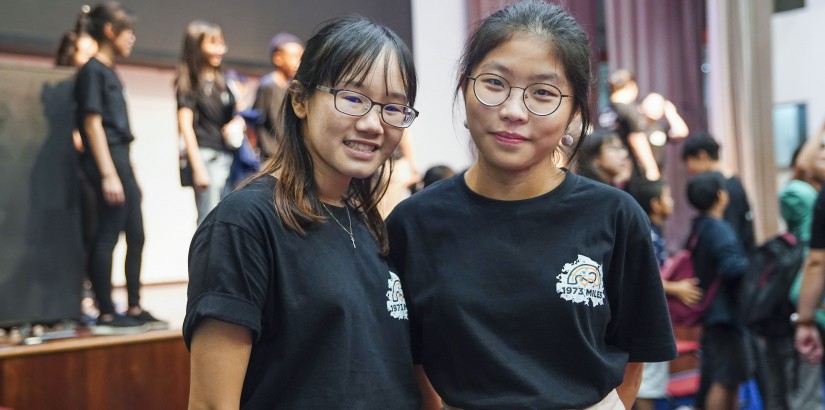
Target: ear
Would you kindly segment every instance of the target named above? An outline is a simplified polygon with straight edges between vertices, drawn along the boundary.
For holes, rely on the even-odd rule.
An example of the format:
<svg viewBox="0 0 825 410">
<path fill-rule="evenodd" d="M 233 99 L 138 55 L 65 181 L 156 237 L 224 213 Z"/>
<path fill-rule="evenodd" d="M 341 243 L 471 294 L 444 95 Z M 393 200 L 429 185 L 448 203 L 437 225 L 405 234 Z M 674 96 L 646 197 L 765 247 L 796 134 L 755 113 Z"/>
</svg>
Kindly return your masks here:
<svg viewBox="0 0 825 410">
<path fill-rule="evenodd" d="M 292 80 L 288 88 L 288 92 L 290 95 L 290 101 L 294 112 L 299 119 L 306 119 L 307 115 L 307 102 L 303 95 L 304 93 L 304 88 L 302 84 L 296 80 Z"/>
<path fill-rule="evenodd" d="M 280 69 L 284 64 L 283 51 L 279 50 L 277 50 L 273 53 L 272 58 L 272 62 L 274 66 Z"/>
<path fill-rule="evenodd" d="M 114 30 L 112 23 L 105 23 L 103 27 L 103 31 L 104 37 L 110 40 L 114 40 L 117 36 Z"/>
<path fill-rule="evenodd" d="M 662 202 L 660 198 L 656 197 L 655 198 L 651 198 L 650 202 L 650 206 L 652 211 L 657 214 L 661 212 Z"/>
</svg>

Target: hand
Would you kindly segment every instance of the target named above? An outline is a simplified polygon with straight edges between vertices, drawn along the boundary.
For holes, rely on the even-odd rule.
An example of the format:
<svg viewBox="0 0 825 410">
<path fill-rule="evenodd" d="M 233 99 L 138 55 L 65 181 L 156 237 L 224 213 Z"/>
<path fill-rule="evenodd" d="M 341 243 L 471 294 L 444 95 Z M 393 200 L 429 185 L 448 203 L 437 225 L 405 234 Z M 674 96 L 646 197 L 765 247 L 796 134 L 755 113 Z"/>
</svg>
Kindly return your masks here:
<svg viewBox="0 0 825 410">
<path fill-rule="evenodd" d="M 107 204 L 114 206 L 121 206 L 125 201 L 125 196 L 121 180 L 117 174 L 107 176 L 103 177 L 101 181 L 103 197 Z"/>
<path fill-rule="evenodd" d="M 701 288 L 698 287 L 698 278 L 691 278 L 672 282 L 672 294 L 683 303 L 687 305 L 692 305 L 697 303 L 702 300 L 703 294 Z"/>
<path fill-rule="evenodd" d="M 823 348 L 818 329 L 816 326 L 804 325 L 806 326 L 797 326 L 795 336 L 795 346 L 797 350 L 805 359 L 814 364 L 817 364 L 821 362 L 823 354 Z"/>
<path fill-rule="evenodd" d="M 205 168 L 197 167 L 198 168 L 193 167 L 193 185 L 195 189 L 199 191 L 203 191 L 207 189 L 211 182 L 208 172 Z"/>
</svg>

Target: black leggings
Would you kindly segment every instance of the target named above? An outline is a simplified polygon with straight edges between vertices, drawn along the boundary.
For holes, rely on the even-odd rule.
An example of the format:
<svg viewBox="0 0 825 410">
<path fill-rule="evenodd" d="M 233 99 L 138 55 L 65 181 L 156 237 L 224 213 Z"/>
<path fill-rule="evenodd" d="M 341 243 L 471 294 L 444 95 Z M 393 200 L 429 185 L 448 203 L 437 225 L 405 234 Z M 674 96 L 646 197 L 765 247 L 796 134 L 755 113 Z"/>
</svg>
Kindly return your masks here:
<svg viewBox="0 0 825 410">
<path fill-rule="evenodd" d="M 118 206 L 111 206 L 104 199 L 102 192 L 101 178 L 95 162 L 91 155 L 84 155 L 84 169 L 95 188 L 97 209 L 97 228 L 92 236 L 89 248 L 89 276 L 96 298 L 97 304 L 101 314 L 110 314 L 116 312 L 112 299 L 112 256 L 121 232 L 125 233 L 126 244 L 125 273 L 129 307 L 140 307 L 140 276 L 142 260 L 142 252 L 145 240 L 141 207 L 141 193 L 130 164 L 128 145 L 110 146 L 111 156 L 124 189 L 125 202 Z"/>
</svg>

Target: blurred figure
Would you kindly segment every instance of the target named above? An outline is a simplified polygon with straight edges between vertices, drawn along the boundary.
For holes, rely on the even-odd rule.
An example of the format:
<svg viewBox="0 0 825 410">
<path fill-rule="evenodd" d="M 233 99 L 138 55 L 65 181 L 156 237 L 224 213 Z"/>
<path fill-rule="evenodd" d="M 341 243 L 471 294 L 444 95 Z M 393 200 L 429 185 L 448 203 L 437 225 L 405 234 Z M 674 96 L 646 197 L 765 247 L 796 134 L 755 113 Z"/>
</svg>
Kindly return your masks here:
<svg viewBox="0 0 825 410">
<path fill-rule="evenodd" d="M 643 177 L 649 180 L 656 180 L 660 178 L 661 174 L 652 150 L 648 137 L 644 131 L 645 124 L 640 111 L 638 102 L 639 90 L 634 77 L 628 70 L 621 69 L 612 73 L 608 79 L 610 90 L 610 104 L 599 116 L 599 125 L 617 132 L 630 153 L 632 178 Z"/>
<path fill-rule="evenodd" d="M 410 190 L 411 194 L 414 194 L 441 180 L 446 179 L 455 175 L 455 171 L 447 165 L 437 165 L 429 168 L 419 182 L 410 186 Z"/>
<path fill-rule="evenodd" d="M 283 32 L 275 35 L 270 41 L 269 50 L 270 59 L 275 69 L 261 78 L 253 107 L 261 113 L 262 120 L 258 128 L 258 132 L 260 152 L 263 162 L 273 156 L 279 145 L 278 137 L 275 132 L 287 86 L 297 71 L 304 49 L 303 42 L 293 34 Z"/>
<path fill-rule="evenodd" d="M 256 134 L 261 115 L 257 110 L 251 109 L 240 111 L 239 115 L 244 119 L 246 126 L 244 130 L 244 139 L 241 146 L 233 152 L 233 160 L 225 190 L 224 196 L 236 188 L 240 184 L 259 170 L 260 166 L 260 157 L 257 145 L 257 138 Z"/>
<path fill-rule="evenodd" d="M 179 133 L 184 142 L 186 157 L 191 165 L 192 183 L 197 211 L 197 221 L 198 225 L 223 197 L 233 158 L 232 152 L 241 146 L 243 139 L 244 120 L 236 115 L 235 96 L 229 88 L 221 68 L 222 61 L 227 48 L 221 27 L 217 24 L 196 19 L 188 24 L 184 36 L 181 58 L 175 83 L 178 109 L 177 114 Z"/>
<path fill-rule="evenodd" d="M 410 133 L 406 129 L 400 143 L 385 166 L 392 172 L 384 177 L 388 179 L 387 191 L 379 204 L 379 210 L 382 216 L 386 218 L 396 205 L 409 196 L 411 191 L 411 187 L 418 183 L 420 180 L 414 161 L 414 150 L 411 141 Z"/>
<path fill-rule="evenodd" d="M 575 170 L 580 175 L 621 189 L 625 188 L 630 176 L 630 170 L 631 164 L 628 157 L 628 151 L 617 132 L 605 129 L 600 129 L 587 136 L 581 143 L 575 163 Z"/>
<path fill-rule="evenodd" d="M 663 170 L 665 166 L 665 160 L 664 149 L 667 143 L 671 141 L 677 141 L 687 137 L 689 133 L 689 129 L 672 102 L 666 99 L 661 94 L 653 92 L 647 95 L 642 101 L 639 107 L 642 116 L 643 124 L 643 128 L 651 148 L 652 153 L 660 170 Z"/>
<path fill-rule="evenodd" d="M 89 273 L 100 313 L 93 331 L 98 334 L 132 333 L 146 330 L 148 325 L 162 327 L 168 325 L 141 308 L 140 299 L 142 252 L 145 241 L 141 205 L 142 195 L 130 162 L 130 144 L 134 139 L 130 127 L 123 86 L 114 68 L 116 57 L 128 57 L 131 53 L 136 39 L 132 27 L 135 17 L 117 2 L 107 2 L 93 8 L 90 13 L 90 33 L 97 42 L 100 51 L 78 71 L 75 86 L 76 120 L 86 149 L 80 163 L 96 190 L 97 227 L 90 246 Z M 128 295 L 128 310 L 125 316 L 117 313 L 111 296 L 112 255 L 121 233 L 125 234 L 127 251 L 125 261 L 125 272 Z"/>
</svg>

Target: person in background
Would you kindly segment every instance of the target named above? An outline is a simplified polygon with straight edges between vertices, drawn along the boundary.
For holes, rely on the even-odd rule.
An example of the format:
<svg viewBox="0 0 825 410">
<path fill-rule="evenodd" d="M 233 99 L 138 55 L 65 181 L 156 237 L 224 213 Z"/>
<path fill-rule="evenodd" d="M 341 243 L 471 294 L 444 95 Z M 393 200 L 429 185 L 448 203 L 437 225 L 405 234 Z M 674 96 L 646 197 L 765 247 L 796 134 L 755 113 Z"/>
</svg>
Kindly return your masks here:
<svg viewBox="0 0 825 410">
<path fill-rule="evenodd" d="M 430 186 L 435 183 L 444 179 L 447 179 L 455 175 L 455 171 L 450 167 L 446 165 L 436 165 L 427 169 L 424 175 L 418 183 L 410 186 L 410 193 L 414 194 Z"/>
<path fill-rule="evenodd" d="M 738 280 L 744 275 L 749 263 L 735 232 L 723 217 L 729 201 L 725 178 L 720 172 L 704 172 L 691 177 L 687 186 L 687 200 L 701 214 L 693 220 L 690 237 L 696 237 L 696 244 L 691 255 L 699 285 L 710 300 L 708 309 L 702 320 L 702 334 L 700 342 L 702 354 L 701 371 L 702 384 L 707 386 L 707 391 L 701 403 L 704 410 L 738 410 L 738 389 L 740 384 L 748 380 L 751 375 L 751 366 L 747 353 L 749 349 L 744 326 L 738 321 L 734 310 Z"/>
<path fill-rule="evenodd" d="M 282 105 L 288 85 L 297 71 L 304 49 L 303 42 L 293 34 L 283 32 L 277 34 L 271 39 L 269 47 L 269 54 L 274 70 L 261 78 L 253 107 L 262 114 L 262 119 L 258 128 L 259 144 L 261 157 L 264 162 L 275 155 L 279 142 L 275 130 L 282 111 Z"/>
<path fill-rule="evenodd" d="M 390 243 L 390 261 L 405 286 L 413 345 L 413 357 L 427 409 L 452 409 L 630 409 L 635 398 L 643 362 L 670 360 L 677 354 L 646 215 L 629 194 L 576 175 L 557 166 L 562 146 L 576 144 L 570 129 L 579 116 L 581 133 L 589 128 L 590 54 L 587 37 L 578 22 L 560 7 L 536 0 L 510 4 L 484 19 L 468 39 L 459 66 L 455 97 L 464 103 L 467 126 L 478 156 L 467 171 L 436 184 L 399 203 L 387 220 Z"/>
<path fill-rule="evenodd" d="M 689 129 L 687 125 L 672 102 L 666 99 L 659 93 L 652 92 L 643 98 L 639 106 L 642 117 L 643 128 L 646 135 L 654 158 L 660 171 L 665 169 L 665 147 L 667 143 L 683 140 L 689 135 Z"/>
<path fill-rule="evenodd" d="M 766 409 L 808 410 L 823 409 L 822 369 L 820 364 L 808 362 L 794 347 L 794 334 L 792 324 L 788 323 L 789 332 L 764 337 L 767 368 L 766 388 L 761 396 Z M 811 235 L 811 225 L 813 218 L 814 206 L 818 193 L 811 178 L 799 160 L 802 145 L 793 152 L 790 164 L 792 172 L 791 179 L 782 189 L 779 194 L 779 210 L 788 230 L 805 248 L 805 254 Z M 799 303 L 798 297 L 801 290 L 803 276 L 801 269 L 792 286 L 789 297 L 795 306 Z M 817 319 L 823 319 L 822 311 L 817 311 Z"/>
<path fill-rule="evenodd" d="M 631 164 L 628 158 L 628 150 L 622 142 L 620 137 L 616 132 L 604 129 L 600 129 L 593 132 L 581 143 L 574 168 L 577 174 L 602 183 L 622 189 L 626 188 L 629 181 Z"/>
<path fill-rule="evenodd" d="M 91 9 L 88 5 L 84 5 L 76 21 L 74 29 L 65 33 L 61 38 L 57 52 L 56 51 L 55 65 L 59 67 L 71 67 L 78 69 L 84 65 L 98 52 L 98 47 L 97 43 L 89 33 L 89 23 L 88 15 Z M 73 145 L 78 152 L 82 152 L 84 148 L 79 132 L 76 129 L 73 133 Z"/>
<path fill-rule="evenodd" d="M 197 229 L 190 248 L 188 301 L 183 329 L 184 340 L 191 353 L 190 408 L 295 409 L 381 409 L 418 410 L 421 400 L 412 368 L 407 310 L 401 281 L 387 264 L 388 243 L 385 226 L 376 206 L 385 188 L 386 161 L 418 114 L 413 107 L 418 86 L 411 52 L 393 31 L 362 17 L 350 17 L 326 23 L 308 42 L 295 78 L 289 85 L 278 133 L 283 137 L 279 150 L 252 181 L 227 196 Z"/>
<path fill-rule="evenodd" d="M 90 33 L 97 42 L 100 51 L 78 71 L 75 84 L 76 120 L 85 148 L 81 158 L 81 166 L 95 188 L 97 216 L 97 227 L 90 245 L 89 274 L 100 314 L 93 332 L 103 334 L 142 332 L 150 326 L 162 327 L 166 325 L 140 306 L 140 280 L 143 246 L 145 241 L 141 206 L 142 195 L 130 162 L 130 143 L 134 140 L 130 127 L 123 86 L 114 68 L 116 57 L 129 57 L 136 41 L 133 29 L 134 16 L 117 2 L 108 2 L 95 6 L 90 13 Z M 128 297 L 128 309 L 125 316 L 116 312 L 111 296 L 112 255 L 121 233 L 125 233 L 126 245 L 125 272 Z"/>
<path fill-rule="evenodd" d="M 670 187 L 663 179 L 654 181 L 646 181 L 636 180 L 629 188 L 628 192 L 640 205 L 647 214 L 650 221 L 651 239 L 660 269 L 661 269 L 668 257 L 663 228 L 666 220 L 673 212 L 673 200 Z M 644 364 L 642 378 L 636 402 L 633 408 L 637 410 L 653 410 L 655 406 L 655 400 L 666 398 L 670 374 L 668 362 L 651 362 Z M 702 291 L 698 286 L 698 280 L 695 278 L 676 281 L 663 280 L 663 287 L 666 294 L 677 298 L 687 305 L 698 303 L 702 297 Z"/>
<path fill-rule="evenodd" d="M 187 158 L 191 167 L 195 201 L 197 209 L 197 223 L 200 224 L 221 199 L 227 182 L 233 158 L 232 151 L 239 148 L 243 139 L 244 119 L 236 115 L 235 98 L 227 84 L 220 66 L 227 48 L 221 27 L 217 24 L 196 19 L 187 25 L 184 37 L 181 58 L 177 71 L 175 86 L 177 97 L 177 115 L 179 135 L 183 140 Z"/>
<path fill-rule="evenodd" d="M 661 173 L 655 158 L 647 135 L 644 131 L 644 120 L 640 111 L 638 102 L 639 90 L 634 75 L 627 70 L 619 69 L 609 75 L 608 82 L 610 88 L 609 105 L 599 116 L 599 126 L 612 130 L 618 133 L 629 152 L 632 165 L 630 179 L 643 178 L 654 180 L 661 178 Z"/>
</svg>

